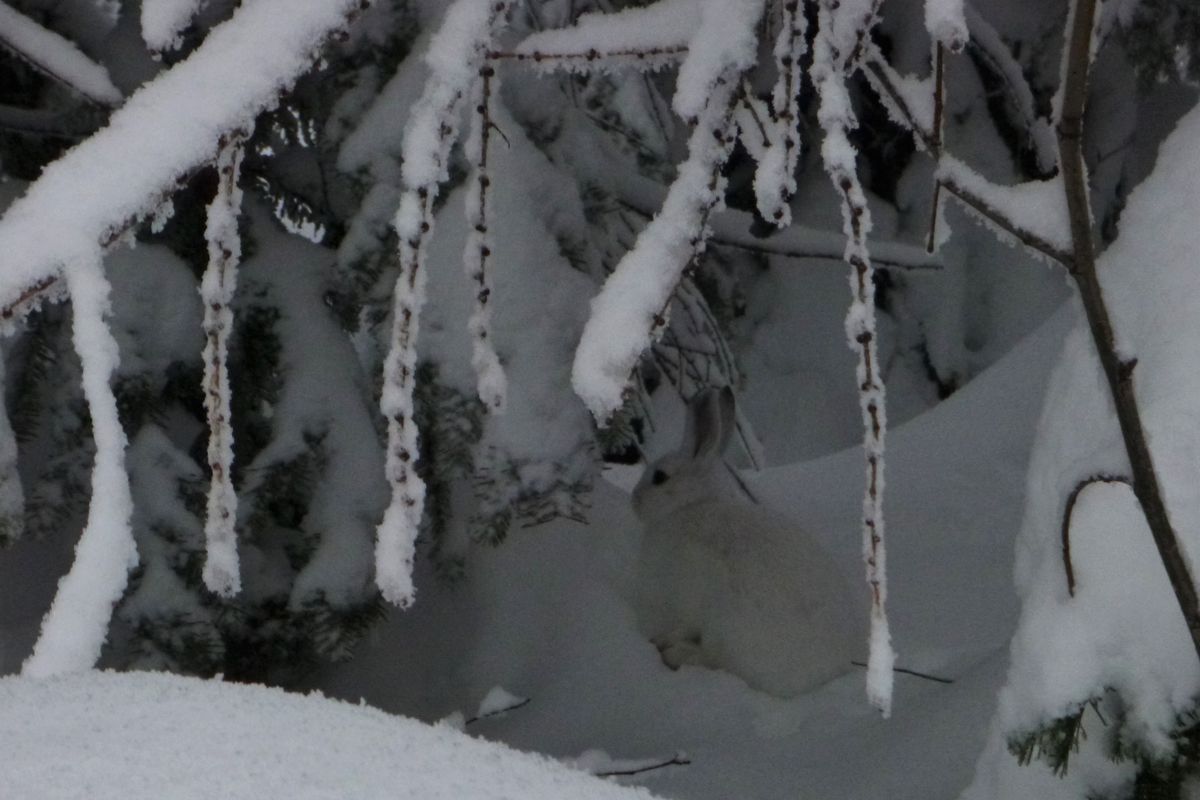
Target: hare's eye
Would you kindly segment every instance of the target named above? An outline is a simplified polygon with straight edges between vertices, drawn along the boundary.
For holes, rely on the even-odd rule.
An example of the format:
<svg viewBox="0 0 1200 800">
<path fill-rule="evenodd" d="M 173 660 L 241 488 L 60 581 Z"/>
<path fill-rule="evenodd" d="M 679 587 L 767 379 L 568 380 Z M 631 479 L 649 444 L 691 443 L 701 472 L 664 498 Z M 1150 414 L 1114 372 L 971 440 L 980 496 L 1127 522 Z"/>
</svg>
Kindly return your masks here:
<svg viewBox="0 0 1200 800">
<path fill-rule="evenodd" d="M 662 470 L 655 470 L 651 478 L 652 485 L 660 485 L 668 480 L 669 476 Z"/>
</svg>

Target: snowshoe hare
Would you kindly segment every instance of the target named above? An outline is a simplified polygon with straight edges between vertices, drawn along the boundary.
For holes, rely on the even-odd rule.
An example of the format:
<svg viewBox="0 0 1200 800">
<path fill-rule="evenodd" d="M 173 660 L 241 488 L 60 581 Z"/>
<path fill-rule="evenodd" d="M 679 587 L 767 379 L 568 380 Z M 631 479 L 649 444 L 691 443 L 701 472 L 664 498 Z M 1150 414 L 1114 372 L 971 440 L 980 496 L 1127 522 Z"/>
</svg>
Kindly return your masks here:
<svg viewBox="0 0 1200 800">
<path fill-rule="evenodd" d="M 683 446 L 648 467 L 633 493 L 634 509 L 645 527 L 639 558 L 635 605 L 641 630 L 658 647 L 664 662 L 674 670 L 685 663 L 728 670 L 759 690 L 784 698 L 802 693 L 848 670 L 858 641 L 854 598 L 828 554 L 796 524 L 750 501 L 720 458 L 735 427 L 734 395 L 727 389 L 703 392 L 690 403 Z"/>
</svg>

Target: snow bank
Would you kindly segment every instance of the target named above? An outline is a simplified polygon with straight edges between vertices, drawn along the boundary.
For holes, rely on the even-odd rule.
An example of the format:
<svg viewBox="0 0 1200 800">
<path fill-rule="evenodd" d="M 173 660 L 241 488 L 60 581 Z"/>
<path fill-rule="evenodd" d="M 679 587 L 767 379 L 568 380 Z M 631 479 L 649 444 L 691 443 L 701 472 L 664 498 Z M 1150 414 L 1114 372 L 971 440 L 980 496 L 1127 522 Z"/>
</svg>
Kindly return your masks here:
<svg viewBox="0 0 1200 800">
<path fill-rule="evenodd" d="M 392 800 L 482 800 L 489 798 L 606 800 L 652 798 L 648 792 L 607 783 L 539 757 L 467 737 L 447 727 L 437 727 L 312 695 L 302 696 L 263 687 L 204 681 L 154 673 L 92 673 L 42 682 L 11 678 L 0 680 L 0 740 L 7 742 L 9 763 L 0 775 L 0 796 L 95 800 L 169 796 L 177 800 L 220 798 L 388 798 Z"/>
<path fill-rule="evenodd" d="M 1053 377 L 1028 482 L 1029 499 L 1017 553 L 1016 579 L 1024 604 L 992 745 L 983 758 L 971 797 L 1019 797 L 1022 784 L 1009 779 L 1013 770 L 1003 742 L 1008 733 L 1027 731 L 1074 710 L 1109 687 L 1118 691 L 1126 702 L 1124 734 L 1154 753 L 1170 746 L 1167 734 L 1177 726 L 1176 714 L 1190 706 L 1200 690 L 1200 666 L 1146 526 L 1127 486 L 1095 483 L 1079 493 L 1070 528 L 1070 557 L 1076 585 L 1073 598 L 1068 588 L 1061 528 L 1066 498 L 1079 483 L 1096 474 L 1127 474 L 1128 468 L 1117 425 L 1090 338 L 1081 314 Z M 1162 147 L 1156 172 L 1133 193 L 1122 220 L 1122 235 L 1101 258 L 1098 268 L 1112 310 L 1123 358 L 1138 358 L 1133 380 L 1173 525 L 1193 566 L 1200 543 L 1200 495 L 1195 472 L 1200 450 L 1200 418 L 1195 399 L 1200 393 L 1200 377 L 1194 369 L 1194 343 L 1200 333 L 1194 302 L 1200 291 L 1194 256 L 1200 249 L 1200 195 L 1200 110 L 1193 110 Z M 1111 780 L 1112 766 L 1093 769 L 1085 758 L 1073 767 L 1072 787 L 1040 796 L 1081 796 L 1081 787 L 1094 794 Z M 1092 736 L 1084 751 L 1100 750 L 1105 737 Z"/>
</svg>

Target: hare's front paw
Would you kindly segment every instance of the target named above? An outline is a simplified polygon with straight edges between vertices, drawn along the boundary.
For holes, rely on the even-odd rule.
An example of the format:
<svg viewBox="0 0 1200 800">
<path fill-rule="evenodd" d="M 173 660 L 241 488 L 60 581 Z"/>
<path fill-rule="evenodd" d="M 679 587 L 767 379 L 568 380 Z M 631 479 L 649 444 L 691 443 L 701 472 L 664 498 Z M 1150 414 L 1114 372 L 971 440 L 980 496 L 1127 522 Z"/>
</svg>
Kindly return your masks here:
<svg viewBox="0 0 1200 800">
<path fill-rule="evenodd" d="M 659 652 L 662 662 L 672 670 L 677 670 L 684 665 L 705 665 L 701 645 L 701 636 L 699 632 L 687 632 L 680 631 L 657 637 L 651 640 Z"/>
</svg>

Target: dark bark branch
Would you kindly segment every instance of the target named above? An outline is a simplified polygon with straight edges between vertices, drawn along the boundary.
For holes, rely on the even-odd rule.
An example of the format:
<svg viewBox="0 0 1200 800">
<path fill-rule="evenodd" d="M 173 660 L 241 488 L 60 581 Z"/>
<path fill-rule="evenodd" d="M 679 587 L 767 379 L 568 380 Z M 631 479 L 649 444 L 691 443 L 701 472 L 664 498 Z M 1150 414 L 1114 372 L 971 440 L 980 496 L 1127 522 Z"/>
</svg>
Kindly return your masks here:
<svg viewBox="0 0 1200 800">
<path fill-rule="evenodd" d="M 625 769 L 599 770 L 593 773 L 596 777 L 613 777 L 632 776 L 662 769 L 671 766 L 686 766 L 692 763 L 691 759 L 681 752 L 655 762 L 636 767 Z"/>
<path fill-rule="evenodd" d="M 947 678 L 926 673 L 906 668 L 898 667 L 893 667 L 893 672 L 908 675 L 933 682 L 947 685 L 951 685 L 955 683 L 954 679 Z M 866 662 L 858 661 L 852 661 L 851 664 L 856 667 L 867 668 Z"/>
<path fill-rule="evenodd" d="M 1069 37 L 1061 116 L 1057 131 L 1060 150 L 1060 164 L 1066 193 L 1074 252 L 1071 274 L 1077 284 L 1090 329 L 1112 397 L 1131 469 L 1133 490 L 1142 508 L 1197 653 L 1200 657 L 1200 602 L 1190 568 L 1176 533 L 1172 527 L 1143 426 L 1133 380 L 1136 359 L 1123 360 L 1118 352 L 1113 326 L 1097 273 L 1087 176 L 1082 149 L 1083 120 L 1086 106 L 1090 63 L 1090 42 L 1095 18 L 1096 0 L 1078 0 Z"/>
<path fill-rule="evenodd" d="M 931 142 L 933 152 L 941 154 L 944 138 L 944 101 L 945 97 L 944 68 L 945 53 L 943 44 L 939 41 L 934 48 L 934 115 Z M 934 185 L 929 227 L 926 244 L 926 251 L 931 254 L 936 251 L 938 224 L 942 185 L 941 181 L 935 181 Z"/>
<path fill-rule="evenodd" d="M 531 704 L 531 698 L 524 698 L 511 705 L 469 718 L 465 720 L 464 725 L 469 725 L 477 723 L 483 720 L 501 716 L 511 711 L 517 710 Z"/>
<path fill-rule="evenodd" d="M 594 48 L 584 52 L 548 53 L 537 51 L 490 51 L 487 58 L 494 60 L 532 61 L 539 64 L 545 62 L 585 62 L 594 63 L 598 66 L 603 62 L 613 59 L 627 59 L 638 61 L 649 59 L 680 58 L 688 53 L 688 46 L 655 47 L 654 48 L 632 49 L 600 50 Z"/>
<path fill-rule="evenodd" d="M 1068 592 L 1071 597 L 1075 596 L 1076 581 L 1071 554 L 1071 547 L 1070 534 L 1074 509 L 1079 497 L 1085 489 L 1096 483 L 1115 483 L 1133 486 L 1128 477 L 1101 474 L 1092 476 L 1078 483 L 1068 495 L 1064 509 L 1061 527 L 1061 542 L 1063 563 Z"/>
</svg>

